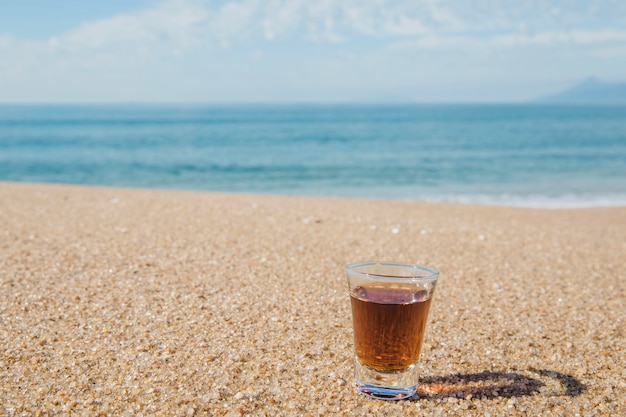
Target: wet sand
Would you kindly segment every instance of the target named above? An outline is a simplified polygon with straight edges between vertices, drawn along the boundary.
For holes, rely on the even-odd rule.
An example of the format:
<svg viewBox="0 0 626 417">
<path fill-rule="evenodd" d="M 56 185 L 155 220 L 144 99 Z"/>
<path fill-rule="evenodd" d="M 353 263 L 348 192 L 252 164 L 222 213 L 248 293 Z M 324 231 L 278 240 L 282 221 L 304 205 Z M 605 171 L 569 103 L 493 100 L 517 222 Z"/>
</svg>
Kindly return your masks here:
<svg viewBox="0 0 626 417">
<path fill-rule="evenodd" d="M 550 210 L 391 201 L 128 189 L 0 182 L 0 415 L 296 415 L 561 415 L 566 416 L 626 415 L 626 207 Z M 418 263 L 441 270 L 422 354 L 420 391 L 413 399 L 397 402 L 371 400 L 357 393 L 353 385 L 350 305 L 343 268 L 346 263 L 373 260 Z"/>
</svg>

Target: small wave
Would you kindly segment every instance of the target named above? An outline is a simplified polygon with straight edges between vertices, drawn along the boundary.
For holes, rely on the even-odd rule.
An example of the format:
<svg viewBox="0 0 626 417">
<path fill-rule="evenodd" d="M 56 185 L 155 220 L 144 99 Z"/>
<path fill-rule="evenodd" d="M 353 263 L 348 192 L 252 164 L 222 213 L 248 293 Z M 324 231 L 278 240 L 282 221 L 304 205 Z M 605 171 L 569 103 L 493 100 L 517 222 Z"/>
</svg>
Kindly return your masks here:
<svg viewBox="0 0 626 417">
<path fill-rule="evenodd" d="M 577 195 L 571 194 L 555 196 L 533 194 L 529 195 L 517 195 L 505 194 L 495 195 L 477 194 L 475 195 L 449 195 L 429 196 L 419 200 L 430 202 L 437 202 L 505 206 L 530 208 L 553 209 L 582 208 L 605 207 L 613 207 L 626 206 L 626 194 L 617 194 L 589 195 L 585 194 Z"/>
</svg>

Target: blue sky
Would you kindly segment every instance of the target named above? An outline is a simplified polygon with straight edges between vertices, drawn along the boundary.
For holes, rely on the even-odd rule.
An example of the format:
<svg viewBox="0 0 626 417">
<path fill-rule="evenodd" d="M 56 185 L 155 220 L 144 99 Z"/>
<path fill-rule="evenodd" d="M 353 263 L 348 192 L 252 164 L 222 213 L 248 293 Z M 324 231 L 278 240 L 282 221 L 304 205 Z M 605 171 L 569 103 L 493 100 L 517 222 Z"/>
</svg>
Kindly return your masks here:
<svg viewBox="0 0 626 417">
<path fill-rule="evenodd" d="M 561 1 L 512 0 L 496 2 L 484 0 L 288 0 L 162 0 L 115 0 L 92 2 L 73 0 L 1 0 L 0 5 L 0 102 L 332 102 L 343 101 L 496 102 L 524 101 L 567 88 L 592 75 L 607 81 L 626 81 L 626 2 L 619 0 Z"/>
</svg>

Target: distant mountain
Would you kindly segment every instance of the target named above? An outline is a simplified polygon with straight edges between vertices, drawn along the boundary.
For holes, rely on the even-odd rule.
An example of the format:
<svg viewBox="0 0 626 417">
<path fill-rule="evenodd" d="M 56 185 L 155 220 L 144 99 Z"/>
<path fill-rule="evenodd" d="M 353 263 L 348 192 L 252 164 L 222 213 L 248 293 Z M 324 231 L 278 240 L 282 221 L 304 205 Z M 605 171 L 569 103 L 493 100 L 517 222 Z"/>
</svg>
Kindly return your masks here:
<svg viewBox="0 0 626 417">
<path fill-rule="evenodd" d="M 590 77 L 572 88 L 556 94 L 539 98 L 535 102 L 550 103 L 572 103 L 605 104 L 626 104 L 626 83 L 609 83 L 601 81 L 594 77 Z"/>
</svg>

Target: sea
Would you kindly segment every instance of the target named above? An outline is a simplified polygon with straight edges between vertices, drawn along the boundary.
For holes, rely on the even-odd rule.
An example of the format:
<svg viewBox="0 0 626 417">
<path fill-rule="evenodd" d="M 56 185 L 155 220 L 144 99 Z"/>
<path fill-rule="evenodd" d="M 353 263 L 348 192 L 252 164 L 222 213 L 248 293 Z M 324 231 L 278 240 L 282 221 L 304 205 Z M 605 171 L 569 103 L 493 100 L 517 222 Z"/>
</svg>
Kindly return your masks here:
<svg viewBox="0 0 626 417">
<path fill-rule="evenodd" d="M 195 104 L 126 104 L 84 105 L 0 105 L 0 181 L 36 182 L 169 189 L 446 202 L 552 208 L 626 205 L 626 105 L 482 104 L 395 104 L 243 104 L 239 105 Z"/>
</svg>

